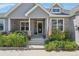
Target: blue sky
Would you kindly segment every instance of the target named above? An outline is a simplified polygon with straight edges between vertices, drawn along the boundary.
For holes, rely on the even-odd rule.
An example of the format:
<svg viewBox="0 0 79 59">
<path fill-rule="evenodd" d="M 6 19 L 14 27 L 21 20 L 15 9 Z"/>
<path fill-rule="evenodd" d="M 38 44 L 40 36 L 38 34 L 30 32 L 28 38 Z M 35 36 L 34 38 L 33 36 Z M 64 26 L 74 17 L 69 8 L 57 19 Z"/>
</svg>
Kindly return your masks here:
<svg viewBox="0 0 79 59">
<path fill-rule="evenodd" d="M 65 9 L 70 10 L 78 5 L 79 5 L 79 3 L 62 3 L 61 6 Z M 45 4 L 41 4 L 46 8 L 47 8 L 51 6 L 51 4 L 49 3 Z"/>
<path fill-rule="evenodd" d="M 15 6 L 15 4 L 9 3 L 10 4 L 6 3 L 8 4 L 0 4 L 0 13 L 4 13 L 8 12 L 11 8 Z M 79 5 L 78 3 L 62 3 L 62 5 L 61 6 L 65 9 L 70 10 L 78 5 Z M 48 8 L 52 5 L 50 3 L 41 4 L 44 6 L 42 7 Z"/>
</svg>

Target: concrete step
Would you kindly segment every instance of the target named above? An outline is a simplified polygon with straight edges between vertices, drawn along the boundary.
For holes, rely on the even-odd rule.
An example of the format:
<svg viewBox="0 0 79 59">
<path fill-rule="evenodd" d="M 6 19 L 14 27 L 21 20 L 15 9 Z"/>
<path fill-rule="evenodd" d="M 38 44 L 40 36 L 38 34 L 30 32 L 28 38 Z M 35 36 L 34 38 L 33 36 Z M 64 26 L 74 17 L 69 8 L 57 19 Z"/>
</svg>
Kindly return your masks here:
<svg viewBox="0 0 79 59">
<path fill-rule="evenodd" d="M 44 49 L 44 45 L 29 45 L 29 49 L 35 50 L 36 49 L 40 50 L 38 49 Z"/>
<path fill-rule="evenodd" d="M 31 44 L 39 45 L 43 45 L 44 43 L 44 41 L 29 41 L 28 45 L 29 44 L 30 44 L 33 45 Z"/>
<path fill-rule="evenodd" d="M 44 43 L 44 41 L 45 39 L 41 37 L 42 38 L 38 38 L 34 37 L 36 38 L 31 38 L 31 39 L 28 44 L 33 45 L 31 44 L 38 45 L 43 45 Z"/>
</svg>

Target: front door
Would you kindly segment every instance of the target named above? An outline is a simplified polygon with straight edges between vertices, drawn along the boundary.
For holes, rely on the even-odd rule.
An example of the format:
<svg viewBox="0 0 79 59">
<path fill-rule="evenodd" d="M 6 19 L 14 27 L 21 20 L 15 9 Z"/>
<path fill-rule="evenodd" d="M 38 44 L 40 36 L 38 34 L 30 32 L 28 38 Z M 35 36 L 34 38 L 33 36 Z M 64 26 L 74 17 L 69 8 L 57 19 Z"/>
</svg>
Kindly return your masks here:
<svg viewBox="0 0 79 59">
<path fill-rule="evenodd" d="M 37 34 L 39 35 L 40 33 L 40 36 L 43 32 L 43 21 L 37 21 Z"/>
</svg>

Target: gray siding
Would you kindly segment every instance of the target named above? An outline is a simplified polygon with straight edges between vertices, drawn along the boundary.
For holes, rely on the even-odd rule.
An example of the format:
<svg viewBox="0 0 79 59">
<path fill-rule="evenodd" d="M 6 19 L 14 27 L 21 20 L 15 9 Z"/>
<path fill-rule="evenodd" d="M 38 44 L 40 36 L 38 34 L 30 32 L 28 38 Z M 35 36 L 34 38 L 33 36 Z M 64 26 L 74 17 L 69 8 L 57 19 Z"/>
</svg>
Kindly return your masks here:
<svg viewBox="0 0 79 59">
<path fill-rule="evenodd" d="M 20 30 L 20 21 L 28 21 L 28 19 L 11 19 L 11 31 Z"/>
<path fill-rule="evenodd" d="M 9 16 L 11 18 L 15 17 L 14 18 L 20 17 L 18 18 L 26 18 L 25 13 L 26 13 L 36 4 L 28 3 L 24 4 L 26 3 L 24 3 L 22 4 L 17 8 L 15 8 L 17 9 L 13 11 Z"/>
<path fill-rule="evenodd" d="M 38 7 L 33 11 L 28 15 L 28 16 L 32 18 L 42 18 L 40 17 L 44 18 L 47 18 L 48 16 L 48 15 L 45 11 Z"/>
<path fill-rule="evenodd" d="M 79 23 L 79 12 L 77 12 L 75 18 L 72 20 L 74 20 L 74 24 L 75 32 L 75 39 L 77 44 L 79 45 L 79 29 L 78 31 Z"/>
</svg>

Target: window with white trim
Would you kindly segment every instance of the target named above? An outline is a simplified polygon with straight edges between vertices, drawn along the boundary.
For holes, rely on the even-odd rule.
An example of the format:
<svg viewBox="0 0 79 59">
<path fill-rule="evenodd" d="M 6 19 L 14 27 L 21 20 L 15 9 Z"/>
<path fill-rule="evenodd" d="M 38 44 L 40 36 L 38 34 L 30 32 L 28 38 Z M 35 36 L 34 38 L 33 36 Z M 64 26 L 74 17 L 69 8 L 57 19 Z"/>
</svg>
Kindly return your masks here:
<svg viewBox="0 0 79 59">
<path fill-rule="evenodd" d="M 29 29 L 29 22 L 27 21 L 21 21 L 20 24 L 20 30 L 23 31 L 28 31 Z"/>
<path fill-rule="evenodd" d="M 60 8 L 52 8 L 52 13 L 60 13 Z"/>
<path fill-rule="evenodd" d="M 52 28 L 54 31 L 57 27 L 57 20 L 52 20 Z"/>
<path fill-rule="evenodd" d="M 4 19 L 0 19 L 0 31 L 4 31 L 4 25 L 5 27 L 4 23 Z"/>
<path fill-rule="evenodd" d="M 64 20 L 60 19 L 58 21 L 58 30 L 64 31 L 63 30 L 63 21 Z"/>
<path fill-rule="evenodd" d="M 64 31 L 64 22 L 63 24 L 64 20 L 62 19 L 52 19 L 52 30 L 57 30 L 55 29 L 62 31 Z"/>
</svg>

